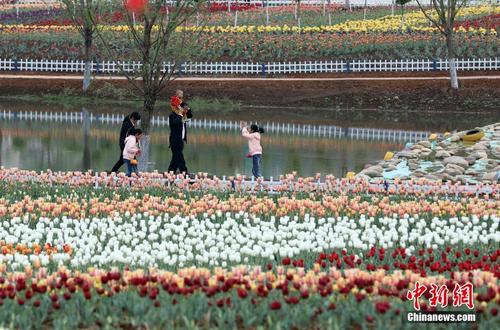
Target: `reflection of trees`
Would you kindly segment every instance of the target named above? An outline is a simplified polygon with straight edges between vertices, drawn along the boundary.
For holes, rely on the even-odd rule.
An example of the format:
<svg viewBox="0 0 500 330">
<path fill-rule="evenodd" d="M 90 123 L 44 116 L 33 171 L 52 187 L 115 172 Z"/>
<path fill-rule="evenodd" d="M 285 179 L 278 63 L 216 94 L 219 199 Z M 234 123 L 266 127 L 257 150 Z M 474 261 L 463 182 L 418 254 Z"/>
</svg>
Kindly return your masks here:
<svg viewBox="0 0 500 330">
<path fill-rule="evenodd" d="M 89 136 L 90 138 L 90 118 L 89 113 L 87 109 L 83 107 L 82 109 L 83 127 L 84 151 L 83 149 L 82 171 L 83 170 L 87 170 L 91 168 L 90 163 Z"/>
</svg>

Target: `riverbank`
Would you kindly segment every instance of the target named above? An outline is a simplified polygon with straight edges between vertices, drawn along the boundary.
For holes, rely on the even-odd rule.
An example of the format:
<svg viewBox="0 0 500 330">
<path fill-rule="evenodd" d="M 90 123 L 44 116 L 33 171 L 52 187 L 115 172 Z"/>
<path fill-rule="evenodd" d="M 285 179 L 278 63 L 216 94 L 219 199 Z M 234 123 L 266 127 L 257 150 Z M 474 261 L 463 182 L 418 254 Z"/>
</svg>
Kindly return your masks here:
<svg viewBox="0 0 500 330">
<path fill-rule="evenodd" d="M 478 127 L 473 130 L 464 131 L 453 133 L 445 133 L 442 137 L 430 136 L 428 140 L 424 140 L 414 144 L 408 144 L 404 150 L 397 152 L 393 158 L 389 155 L 382 161 L 375 165 L 367 165 L 365 169 L 356 176 L 375 180 L 384 179 L 425 179 L 433 181 L 442 181 L 459 182 L 464 184 L 495 183 L 499 181 L 500 167 L 500 122 L 483 127 Z M 477 136 L 477 140 L 472 141 L 473 136 Z"/>
<path fill-rule="evenodd" d="M 297 112 L 299 107 L 320 107 L 338 110 L 391 110 L 410 111 L 498 113 L 498 105 L 500 101 L 500 79 L 486 79 L 486 77 L 498 75 L 498 71 L 479 72 L 485 79 L 467 79 L 463 77 L 472 77 L 479 73 L 461 72 L 461 89 L 457 91 L 450 91 L 446 73 L 405 73 L 407 80 L 358 80 L 366 78 L 386 78 L 397 79 L 402 73 L 394 74 L 389 73 L 325 75 L 309 76 L 310 80 L 276 80 L 272 78 L 256 80 L 251 79 L 245 80 L 175 80 L 163 92 L 160 97 L 166 99 L 178 88 L 183 89 L 189 98 L 196 97 L 207 100 L 229 100 L 242 106 L 257 106 L 290 107 L 290 113 Z M 78 95 L 82 82 L 78 79 L 50 79 L 50 84 L 46 79 L 26 78 L 20 79 L 2 78 L 0 88 L 0 96 L 61 94 L 65 90 Z M 130 101 L 131 97 L 127 95 L 127 82 L 122 80 L 95 80 L 90 94 L 97 97 L 102 90 L 113 90 L 122 96 L 123 101 Z M 110 99 L 116 99 L 111 95 L 103 95 Z M 346 78 L 353 80 L 326 80 Z M 321 76 L 324 80 L 313 80 Z M 290 78 L 302 78 L 299 76 Z"/>
</svg>

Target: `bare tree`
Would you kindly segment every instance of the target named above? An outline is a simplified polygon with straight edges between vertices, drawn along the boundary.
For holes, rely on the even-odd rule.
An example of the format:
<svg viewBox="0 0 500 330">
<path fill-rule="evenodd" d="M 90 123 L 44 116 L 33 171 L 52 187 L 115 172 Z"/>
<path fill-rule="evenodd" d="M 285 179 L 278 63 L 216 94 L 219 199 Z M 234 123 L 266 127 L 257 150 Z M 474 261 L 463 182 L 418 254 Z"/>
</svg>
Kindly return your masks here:
<svg viewBox="0 0 500 330">
<path fill-rule="evenodd" d="M 422 4 L 423 0 L 416 0 L 419 7 L 425 16 L 444 36 L 446 40 L 448 61 L 449 61 L 450 76 L 451 88 L 455 90 L 459 89 L 456 62 L 456 57 L 454 39 L 454 26 L 455 20 L 460 10 L 467 5 L 468 0 L 430 0 L 430 7 L 427 11 Z"/>
<path fill-rule="evenodd" d="M 73 23 L 77 28 L 79 33 L 84 38 L 84 60 L 85 64 L 83 84 L 83 94 L 86 95 L 91 83 L 91 72 L 92 48 L 94 37 L 96 30 L 96 25 L 93 24 L 92 17 L 93 15 L 97 21 L 103 4 L 102 0 L 61 0 L 64 8 L 68 16 L 72 19 Z"/>
<path fill-rule="evenodd" d="M 301 1 L 303 0 L 295 0 L 296 4 L 295 11 L 295 19 L 297 20 L 297 24 L 300 29 L 301 23 Z"/>
<path fill-rule="evenodd" d="M 126 25 L 125 31 L 114 32 L 105 29 L 105 27 L 97 29 L 97 35 L 103 46 L 104 50 L 112 58 L 119 59 L 123 55 L 121 49 L 115 49 L 109 41 L 113 38 L 127 38 L 132 49 L 131 60 L 142 63 L 138 68 L 127 70 L 124 65 L 118 65 L 120 71 L 127 79 L 132 90 L 143 99 L 143 106 L 141 116 L 141 127 L 144 133 L 141 142 L 141 156 L 140 167 L 145 170 L 149 159 L 149 146 L 152 117 L 154 113 L 155 105 L 161 92 L 172 82 L 180 68 L 179 64 L 189 59 L 190 47 L 198 36 L 198 33 L 177 29 L 182 27 L 189 21 L 196 18 L 201 9 L 202 1 L 192 0 L 177 0 L 172 8 L 166 7 L 164 0 L 149 0 L 145 8 L 138 12 L 131 12 L 120 6 Z M 166 62 L 170 62 L 170 66 L 166 66 Z M 97 22 L 93 21 L 95 27 Z"/>
<path fill-rule="evenodd" d="M 350 0 L 345 0 L 344 7 L 348 10 L 349 10 L 350 12 L 351 8 Z"/>
</svg>

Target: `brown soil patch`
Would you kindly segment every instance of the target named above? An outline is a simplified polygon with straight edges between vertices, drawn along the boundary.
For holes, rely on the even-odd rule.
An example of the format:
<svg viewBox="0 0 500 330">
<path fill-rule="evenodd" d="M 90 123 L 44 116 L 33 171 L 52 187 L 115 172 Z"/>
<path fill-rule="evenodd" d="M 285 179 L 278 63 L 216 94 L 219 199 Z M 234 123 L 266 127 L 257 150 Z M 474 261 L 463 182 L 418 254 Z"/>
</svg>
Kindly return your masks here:
<svg viewBox="0 0 500 330">
<path fill-rule="evenodd" d="M 224 98 L 239 102 L 245 105 L 299 107 L 325 107 L 339 110 L 350 109 L 361 109 L 370 110 L 385 109 L 415 111 L 447 111 L 500 113 L 500 79 L 477 79 L 460 81 L 461 89 L 457 92 L 450 91 L 448 80 L 422 80 L 366 81 L 274 81 L 271 79 L 263 81 L 191 81 L 181 80 L 173 81 L 161 96 L 168 97 L 177 88 L 183 89 L 188 96 L 196 96 L 208 98 Z M 25 79 L 15 79 L 1 78 L 0 95 L 60 93 L 65 89 L 80 90 L 82 81 L 57 79 L 51 80 Z M 368 74 L 307 75 L 302 77 L 315 77 L 319 78 L 334 77 L 391 77 L 402 76 L 402 73 L 377 73 Z M 414 77 L 431 76 L 446 77 L 445 73 L 434 73 L 423 72 L 410 75 Z M 128 83 L 124 80 L 111 81 L 117 87 L 126 88 Z M 485 72 L 476 72 L 475 75 L 498 75 L 499 71 L 487 71 Z M 93 81 L 93 88 L 97 89 L 103 86 L 105 81 Z M 469 72 L 462 72 L 461 77 L 475 74 Z"/>
</svg>

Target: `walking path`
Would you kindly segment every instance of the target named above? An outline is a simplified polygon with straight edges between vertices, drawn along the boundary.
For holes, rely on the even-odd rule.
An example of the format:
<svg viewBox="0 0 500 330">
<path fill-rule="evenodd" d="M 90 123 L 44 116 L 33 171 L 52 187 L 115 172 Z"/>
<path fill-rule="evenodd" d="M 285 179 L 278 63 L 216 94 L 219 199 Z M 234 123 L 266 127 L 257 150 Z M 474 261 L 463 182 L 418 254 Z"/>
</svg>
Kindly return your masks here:
<svg viewBox="0 0 500 330">
<path fill-rule="evenodd" d="M 449 80 L 449 77 L 445 76 L 406 76 L 402 77 L 326 77 L 322 78 L 294 77 L 282 77 L 278 78 L 270 77 L 266 78 L 258 77 L 252 78 L 254 77 L 176 77 L 175 80 L 184 81 L 268 81 L 266 82 L 273 81 L 396 81 L 419 80 Z M 53 80 L 82 80 L 84 76 L 78 75 L 28 75 L 6 74 L 0 74 L 0 79 L 30 79 Z M 482 75 L 480 76 L 465 76 L 459 77 L 459 80 L 496 80 L 500 79 L 500 75 Z M 121 76 L 94 76 L 93 80 L 125 80 L 128 78 Z"/>
</svg>

